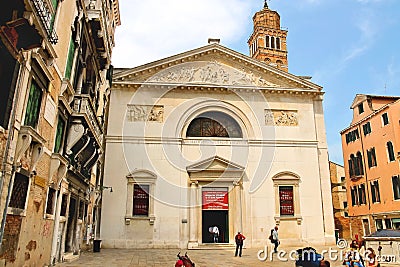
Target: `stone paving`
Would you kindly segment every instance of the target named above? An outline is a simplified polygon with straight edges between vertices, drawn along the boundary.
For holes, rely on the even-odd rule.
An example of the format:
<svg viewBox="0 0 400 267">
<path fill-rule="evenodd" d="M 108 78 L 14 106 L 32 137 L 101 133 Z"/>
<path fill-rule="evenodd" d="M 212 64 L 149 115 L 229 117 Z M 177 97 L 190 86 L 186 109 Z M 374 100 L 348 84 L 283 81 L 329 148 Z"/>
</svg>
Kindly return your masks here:
<svg viewBox="0 0 400 267">
<path fill-rule="evenodd" d="M 176 256 L 180 249 L 101 249 L 101 251 L 94 253 L 89 251 L 83 252 L 78 260 L 68 263 L 64 263 L 55 265 L 59 267 L 69 267 L 86 266 L 91 267 L 96 266 L 113 267 L 111 266 L 126 267 L 165 267 L 174 266 L 177 259 Z M 264 261 L 259 260 L 257 255 L 260 248 L 256 248 L 244 249 L 242 257 L 234 257 L 234 249 L 218 249 L 214 250 L 210 249 L 204 250 L 182 250 L 181 254 L 189 253 L 188 255 L 196 265 L 196 267 L 213 267 L 217 266 L 232 267 L 240 267 L 244 266 L 255 267 L 285 267 L 289 266 L 294 267 L 294 262 L 289 260 L 288 262 L 278 261 L 275 253 L 271 262 L 269 258 Z M 331 261 L 331 266 L 342 266 L 340 261 L 334 262 Z M 287 252 L 294 248 L 283 248 Z M 319 253 L 321 249 L 317 249 Z"/>
</svg>

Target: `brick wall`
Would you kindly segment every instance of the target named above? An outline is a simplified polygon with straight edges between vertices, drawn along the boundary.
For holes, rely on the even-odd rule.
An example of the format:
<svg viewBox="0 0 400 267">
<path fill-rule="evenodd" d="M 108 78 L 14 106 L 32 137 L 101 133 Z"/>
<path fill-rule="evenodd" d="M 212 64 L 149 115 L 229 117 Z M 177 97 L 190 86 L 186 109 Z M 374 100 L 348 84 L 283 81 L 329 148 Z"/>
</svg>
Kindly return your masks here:
<svg viewBox="0 0 400 267">
<path fill-rule="evenodd" d="M 0 252 L 0 259 L 4 259 L 8 262 L 14 262 L 16 258 L 16 254 L 18 247 L 19 236 L 22 220 L 22 216 L 8 215 L 7 214 L 2 246 Z"/>
<path fill-rule="evenodd" d="M 5 149 L 7 138 L 6 132 L 1 126 L 0 128 L 0 163 L 2 163 L 4 156 Z"/>
<path fill-rule="evenodd" d="M 342 217 L 335 217 L 335 228 L 339 230 L 339 237 L 347 240 L 350 239 L 351 239 L 350 228 L 350 222 L 349 218 L 344 217 L 340 216 Z"/>
</svg>

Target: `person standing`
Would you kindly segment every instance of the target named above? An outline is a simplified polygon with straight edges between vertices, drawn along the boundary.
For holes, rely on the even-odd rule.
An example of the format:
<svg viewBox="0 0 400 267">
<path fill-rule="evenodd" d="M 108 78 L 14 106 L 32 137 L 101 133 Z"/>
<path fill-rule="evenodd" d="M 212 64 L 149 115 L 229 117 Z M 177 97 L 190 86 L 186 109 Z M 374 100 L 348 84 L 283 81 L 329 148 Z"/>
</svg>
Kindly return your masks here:
<svg viewBox="0 0 400 267">
<path fill-rule="evenodd" d="M 218 227 L 216 226 L 214 226 L 213 229 L 213 239 L 214 243 L 218 243 L 219 231 Z"/>
<path fill-rule="evenodd" d="M 274 244 L 274 253 L 277 253 L 277 249 L 280 243 L 278 235 L 278 228 L 276 225 L 274 229 L 273 229 L 271 234 L 272 238 L 271 242 Z"/>
<path fill-rule="evenodd" d="M 239 257 L 241 257 L 242 253 L 243 241 L 246 239 L 244 235 L 240 233 L 240 230 L 235 237 L 236 246 L 235 257 L 238 255 L 239 252 Z"/>
</svg>

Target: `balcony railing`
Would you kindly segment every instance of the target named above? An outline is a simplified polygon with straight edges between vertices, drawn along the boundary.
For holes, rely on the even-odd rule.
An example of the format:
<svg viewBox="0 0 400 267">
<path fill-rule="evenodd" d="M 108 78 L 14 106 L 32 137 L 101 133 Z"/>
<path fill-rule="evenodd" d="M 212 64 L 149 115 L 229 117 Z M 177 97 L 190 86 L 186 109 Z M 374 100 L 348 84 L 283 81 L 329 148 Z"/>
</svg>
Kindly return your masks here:
<svg viewBox="0 0 400 267">
<path fill-rule="evenodd" d="M 77 115 L 81 115 L 85 117 L 88 124 L 92 131 L 94 136 L 99 144 L 101 144 L 102 129 L 99 125 L 99 122 L 95 114 L 95 111 L 90 99 L 90 95 L 79 94 L 81 95 L 76 95 L 74 96 L 73 107 L 73 112 Z"/>
<path fill-rule="evenodd" d="M 53 15 L 50 10 L 46 1 L 40 0 L 32 0 L 33 4 L 38 15 L 41 23 L 46 32 L 48 39 L 52 44 L 56 44 L 58 41 L 58 37 L 53 27 Z"/>
</svg>

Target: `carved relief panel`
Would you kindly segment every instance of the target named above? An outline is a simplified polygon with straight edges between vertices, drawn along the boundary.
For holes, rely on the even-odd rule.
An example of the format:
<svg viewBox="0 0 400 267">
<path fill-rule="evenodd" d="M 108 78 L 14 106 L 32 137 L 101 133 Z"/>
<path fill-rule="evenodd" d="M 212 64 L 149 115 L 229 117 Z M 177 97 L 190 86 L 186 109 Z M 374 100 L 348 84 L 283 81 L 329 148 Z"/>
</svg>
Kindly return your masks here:
<svg viewBox="0 0 400 267">
<path fill-rule="evenodd" d="M 298 114 L 297 110 L 274 110 L 266 109 L 264 113 L 265 119 L 265 125 L 270 126 L 298 126 Z"/>
<path fill-rule="evenodd" d="M 257 75 L 251 71 L 247 71 L 244 69 L 239 70 L 215 61 L 213 62 L 195 62 L 187 63 L 172 67 L 153 76 L 147 81 L 152 82 L 184 83 L 205 84 L 239 85 L 267 87 L 277 87 L 279 86 L 266 80 L 259 75 Z"/>
<path fill-rule="evenodd" d="M 164 106 L 158 105 L 132 105 L 128 104 L 127 109 L 127 120 L 130 122 L 144 121 L 159 122 L 159 123 L 163 122 L 163 120 Z"/>
</svg>

